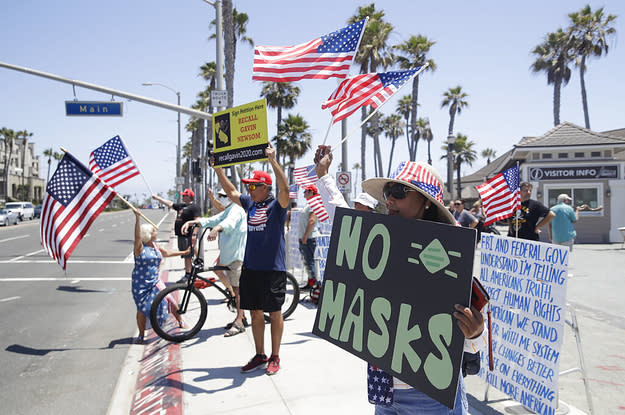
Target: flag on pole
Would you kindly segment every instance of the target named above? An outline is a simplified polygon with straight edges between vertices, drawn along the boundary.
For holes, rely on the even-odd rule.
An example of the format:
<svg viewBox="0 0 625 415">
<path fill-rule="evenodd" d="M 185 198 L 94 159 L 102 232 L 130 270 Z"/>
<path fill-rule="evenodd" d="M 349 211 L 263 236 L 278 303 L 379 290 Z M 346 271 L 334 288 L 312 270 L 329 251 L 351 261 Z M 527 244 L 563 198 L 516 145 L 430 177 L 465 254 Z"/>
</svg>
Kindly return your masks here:
<svg viewBox="0 0 625 415">
<path fill-rule="evenodd" d="M 307 185 L 314 184 L 318 179 L 318 178 L 315 172 L 315 165 L 310 165 L 308 166 L 296 168 L 292 171 L 296 182 L 299 186 L 303 187 Z"/>
<path fill-rule="evenodd" d="M 297 199 L 298 187 L 298 185 L 297 184 L 293 184 L 289 186 L 289 198 L 292 199 Z"/>
<path fill-rule="evenodd" d="M 521 205 L 520 198 L 520 186 L 519 169 L 517 165 L 498 174 L 484 183 L 480 184 L 476 188 L 481 198 L 485 216 L 485 220 L 484 225 L 488 225 L 494 222 L 508 218 L 512 216 L 516 210 L 520 209 Z"/>
<path fill-rule="evenodd" d="M 91 224 L 115 196 L 116 192 L 70 154 L 66 153 L 58 165 L 56 170 L 47 186 L 43 201 L 40 224 L 40 236 L 43 247 L 48 253 L 65 270 L 68 259 L 77 245 L 87 232 Z"/>
<path fill-rule="evenodd" d="M 258 46 L 254 48 L 253 80 L 276 82 L 291 82 L 303 79 L 327 79 L 333 77 L 344 78 L 348 75 L 350 67 L 358 48 L 367 19 L 363 19 L 346 27 L 308 42 L 294 46 L 287 47 L 277 46 Z"/>
<path fill-rule="evenodd" d="M 392 71 L 384 73 L 373 73 L 358 75 L 348 78 L 340 83 L 338 87 L 322 105 L 322 109 L 330 108 L 333 118 L 333 124 L 349 116 L 363 106 L 370 105 L 374 108 L 378 107 L 392 96 L 407 82 L 415 76 L 421 67 L 403 71 Z"/>
<path fill-rule="evenodd" d="M 90 154 L 89 163 L 90 170 L 97 175 L 111 187 L 115 187 L 120 184 L 140 174 L 140 173 L 135 163 L 129 154 L 122 140 L 119 136 L 115 136 L 101 146 L 97 148 Z"/>
<path fill-rule="evenodd" d="M 319 193 L 317 193 L 305 200 L 320 221 L 325 221 L 329 219 L 329 215 L 328 212 L 324 206 L 322 199 Z"/>
</svg>

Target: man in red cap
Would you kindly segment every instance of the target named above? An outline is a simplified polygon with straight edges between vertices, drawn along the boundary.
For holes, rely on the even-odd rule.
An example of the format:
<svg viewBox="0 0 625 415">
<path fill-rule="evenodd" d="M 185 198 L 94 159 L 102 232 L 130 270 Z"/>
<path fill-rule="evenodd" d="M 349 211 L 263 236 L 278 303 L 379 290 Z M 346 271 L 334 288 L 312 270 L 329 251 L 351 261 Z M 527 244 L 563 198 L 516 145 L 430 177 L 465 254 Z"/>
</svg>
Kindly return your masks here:
<svg viewBox="0 0 625 415">
<path fill-rule="evenodd" d="M 244 208 L 247 213 L 247 236 L 246 247 L 239 285 L 241 308 L 250 310 L 252 318 L 252 329 L 256 354 L 241 370 L 245 373 L 266 366 L 266 375 L 273 375 L 280 370 L 279 350 L 283 331 L 283 321 L 281 309 L 285 299 L 286 285 L 286 248 L 284 230 L 289 199 L 289 192 L 287 178 L 276 159 L 275 148 L 269 143 L 265 153 L 276 177 L 277 193 L 275 199 L 272 193 L 272 179 L 269 173 L 262 171 L 253 171 L 253 177 L 241 180 L 246 184 L 249 195 L 241 195 L 227 177 L 222 168 L 214 167 L 218 180 L 230 199 Z M 264 338 L 265 325 L 263 312 L 268 312 L 270 316 L 271 332 L 271 354 L 268 359 L 265 353 Z"/>
<path fill-rule="evenodd" d="M 316 269 L 314 259 L 314 255 L 316 248 L 316 239 L 320 234 L 316 226 L 318 221 L 317 215 L 312 210 L 308 203 L 301 213 L 298 228 L 298 235 L 299 247 L 308 277 L 308 284 L 311 288 L 316 282 Z M 318 194 L 319 192 L 316 186 L 311 184 L 303 188 L 305 200 Z"/>
<path fill-rule="evenodd" d="M 201 210 L 194 202 L 194 192 L 188 188 L 181 193 L 183 203 L 177 203 L 164 199 L 154 193 L 151 197 L 160 202 L 169 208 L 177 211 L 177 215 L 174 226 L 175 234 L 177 236 L 178 248 L 181 251 L 185 251 L 188 247 L 192 247 L 197 233 L 197 227 L 193 234 L 182 234 L 182 225 L 188 221 L 199 219 L 201 216 Z M 192 267 L 192 252 L 187 255 L 183 255 L 185 266 L 185 275 L 180 281 L 184 281 L 190 276 Z"/>
</svg>

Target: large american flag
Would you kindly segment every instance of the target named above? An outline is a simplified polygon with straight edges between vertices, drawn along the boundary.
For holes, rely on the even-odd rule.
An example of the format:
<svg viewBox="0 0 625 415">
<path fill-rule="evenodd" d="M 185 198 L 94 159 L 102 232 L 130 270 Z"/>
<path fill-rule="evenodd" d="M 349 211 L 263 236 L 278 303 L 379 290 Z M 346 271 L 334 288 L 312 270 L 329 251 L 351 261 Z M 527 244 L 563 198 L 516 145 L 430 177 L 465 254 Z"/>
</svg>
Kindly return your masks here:
<svg viewBox="0 0 625 415">
<path fill-rule="evenodd" d="M 520 209 L 521 205 L 520 198 L 520 182 L 518 166 L 514 166 L 498 174 L 484 183 L 480 184 L 476 188 L 481 198 L 485 216 L 485 220 L 484 225 L 488 225 L 494 222 L 508 218 L 512 216 L 516 210 Z"/>
<path fill-rule="evenodd" d="M 40 236 L 43 247 L 48 253 L 55 260 L 65 269 L 69 257 L 79 242 L 87 232 L 91 224 L 115 196 L 116 192 L 70 154 L 66 153 L 49 182 L 47 186 L 43 201 L 40 224 Z"/>
<path fill-rule="evenodd" d="M 97 148 L 90 154 L 89 163 L 89 168 L 110 186 L 114 188 L 118 185 L 140 174 L 139 170 L 128 152 L 122 140 L 119 136 L 115 136 L 101 146 Z"/>
<path fill-rule="evenodd" d="M 373 73 L 358 75 L 348 78 L 341 83 L 338 87 L 322 105 L 322 109 L 330 108 L 333 118 L 333 123 L 337 122 L 349 116 L 363 106 L 370 105 L 375 109 L 392 96 L 407 82 L 412 79 L 421 67 L 403 71 L 392 71 L 384 73 Z"/>
<path fill-rule="evenodd" d="M 318 179 L 318 178 L 315 172 L 315 165 L 310 165 L 308 166 L 295 168 L 293 171 L 294 178 L 297 184 L 302 187 L 315 183 Z"/>
<path fill-rule="evenodd" d="M 324 206 L 321 196 L 318 193 L 306 199 L 307 203 L 320 221 L 325 221 L 329 219 L 329 215 L 328 212 Z"/>
<path fill-rule="evenodd" d="M 254 48 L 253 80 L 276 82 L 291 82 L 303 79 L 327 79 L 332 77 L 345 78 L 348 74 L 359 44 L 367 19 L 363 19 L 346 27 L 321 37 L 305 43 L 290 47 L 274 46 L 258 46 Z"/>
</svg>

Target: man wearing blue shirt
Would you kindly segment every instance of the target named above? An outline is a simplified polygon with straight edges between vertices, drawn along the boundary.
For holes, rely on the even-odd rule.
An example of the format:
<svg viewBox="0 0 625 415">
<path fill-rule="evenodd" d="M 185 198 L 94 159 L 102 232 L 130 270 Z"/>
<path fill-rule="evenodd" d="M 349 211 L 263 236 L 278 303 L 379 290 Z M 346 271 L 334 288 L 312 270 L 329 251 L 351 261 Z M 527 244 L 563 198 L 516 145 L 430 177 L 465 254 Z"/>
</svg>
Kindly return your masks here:
<svg viewBox="0 0 625 415">
<path fill-rule="evenodd" d="M 215 171 L 222 187 L 233 202 L 241 206 L 247 213 L 247 241 L 240 281 L 241 308 L 250 310 L 252 318 L 252 329 L 256 354 L 241 370 L 245 373 L 266 366 L 266 375 L 274 375 L 280 370 L 279 350 L 283 331 L 283 321 L 281 309 L 285 299 L 286 287 L 286 255 L 284 230 L 289 199 L 289 192 L 287 179 L 276 158 L 275 148 L 269 143 L 265 153 L 276 177 L 277 197 L 272 196 L 272 179 L 269 173 L 262 171 L 253 171 L 253 177 L 241 180 L 246 184 L 249 195 L 242 195 L 229 180 L 222 168 L 216 166 Z M 264 312 L 268 312 L 270 316 L 272 353 L 268 359 L 264 353 L 264 333 L 265 329 Z"/>
<path fill-rule="evenodd" d="M 549 232 L 552 243 L 569 247 L 569 250 L 572 251 L 576 232 L 573 225 L 578 219 L 579 206 L 574 210 L 571 206 L 572 198 L 568 195 L 563 193 L 558 196 L 557 200 L 558 204 L 549 209 L 556 215 L 549 224 Z"/>
</svg>

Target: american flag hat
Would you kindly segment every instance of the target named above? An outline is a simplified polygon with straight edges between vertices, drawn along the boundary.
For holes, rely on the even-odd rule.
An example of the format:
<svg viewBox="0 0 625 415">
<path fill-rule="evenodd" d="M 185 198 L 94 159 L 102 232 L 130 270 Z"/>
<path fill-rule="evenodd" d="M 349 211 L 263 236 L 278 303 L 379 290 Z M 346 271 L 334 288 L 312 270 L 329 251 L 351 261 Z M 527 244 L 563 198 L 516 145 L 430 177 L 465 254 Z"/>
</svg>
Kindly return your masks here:
<svg viewBox="0 0 625 415">
<path fill-rule="evenodd" d="M 388 182 L 400 183 L 413 189 L 420 193 L 431 202 L 431 207 L 436 209 L 437 218 L 439 222 L 455 225 L 456 221 L 451 213 L 443 204 L 443 189 L 442 185 L 443 181 L 437 171 L 429 164 L 422 162 L 405 161 L 400 163 L 393 173 L 387 178 L 374 178 L 365 180 L 362 184 L 363 190 L 374 197 L 379 201 L 384 204 L 383 188 Z"/>
</svg>

